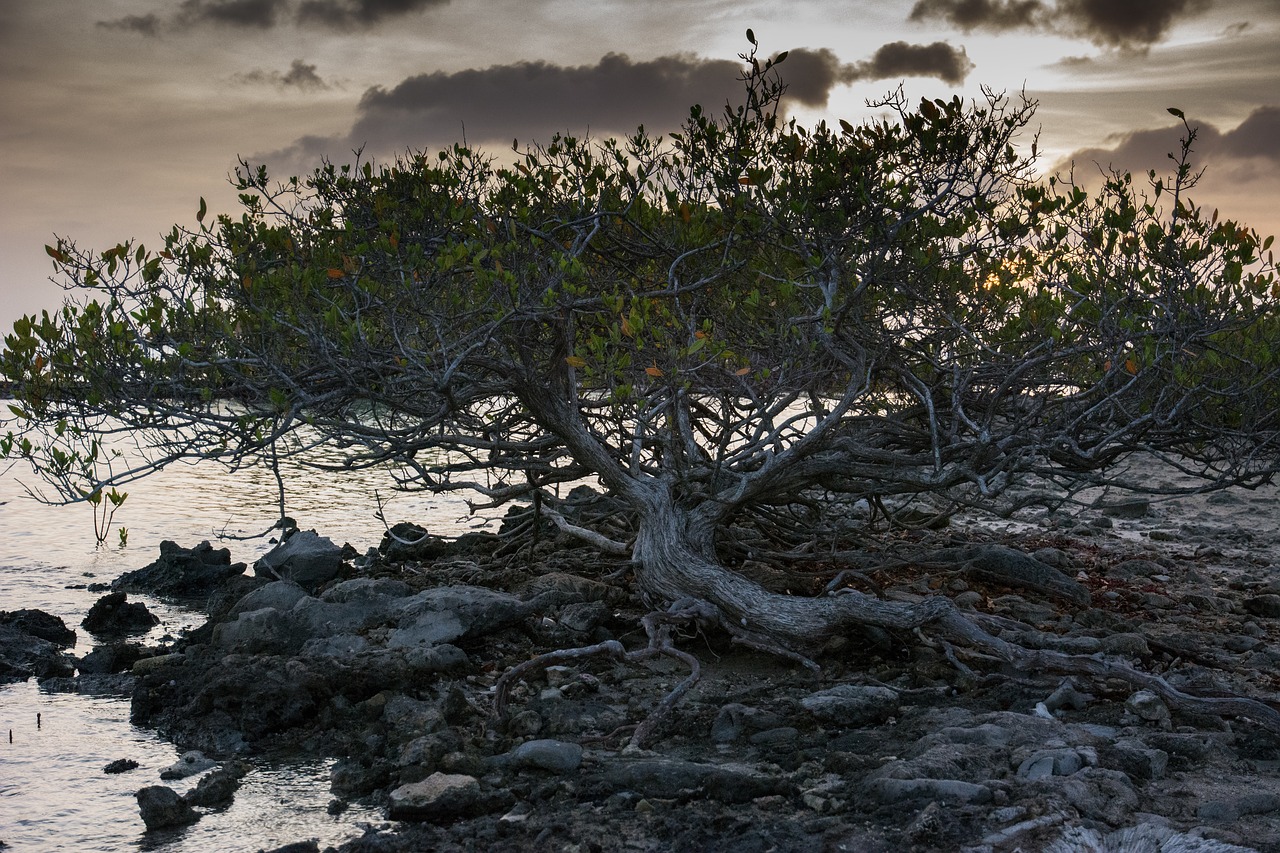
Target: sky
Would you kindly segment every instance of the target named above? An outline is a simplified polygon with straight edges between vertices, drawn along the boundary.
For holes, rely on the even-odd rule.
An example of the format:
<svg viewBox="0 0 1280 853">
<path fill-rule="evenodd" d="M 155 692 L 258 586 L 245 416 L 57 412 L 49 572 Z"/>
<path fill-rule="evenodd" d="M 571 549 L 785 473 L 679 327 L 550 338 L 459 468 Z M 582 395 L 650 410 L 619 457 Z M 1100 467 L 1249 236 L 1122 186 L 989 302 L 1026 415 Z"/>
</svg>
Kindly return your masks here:
<svg viewBox="0 0 1280 853">
<path fill-rule="evenodd" d="M 718 109 L 733 93 L 749 26 L 765 56 L 787 50 L 788 111 L 803 123 L 866 120 L 877 112 L 867 104 L 902 85 L 908 97 L 981 97 L 982 87 L 1035 98 L 1041 172 L 1096 177 L 1104 167 L 1166 171 L 1182 127 L 1166 108 L 1180 108 L 1199 133 L 1194 157 L 1207 170 L 1192 200 L 1269 234 L 1280 232 L 1280 2 L 1273 0 L 541 0 L 0 0 L 0 332 L 21 315 L 58 308 L 64 297 L 43 246 L 61 236 L 99 251 L 131 238 L 156 248 L 172 224 L 193 225 L 202 196 L 213 213 L 236 213 L 236 194 L 227 180 L 239 159 L 266 164 L 273 177 L 305 176 L 324 158 L 347 163 L 358 148 L 375 161 L 464 141 L 501 157 L 516 139 L 531 143 L 561 132 L 600 137 L 675 129 L 694 102 Z"/>
</svg>

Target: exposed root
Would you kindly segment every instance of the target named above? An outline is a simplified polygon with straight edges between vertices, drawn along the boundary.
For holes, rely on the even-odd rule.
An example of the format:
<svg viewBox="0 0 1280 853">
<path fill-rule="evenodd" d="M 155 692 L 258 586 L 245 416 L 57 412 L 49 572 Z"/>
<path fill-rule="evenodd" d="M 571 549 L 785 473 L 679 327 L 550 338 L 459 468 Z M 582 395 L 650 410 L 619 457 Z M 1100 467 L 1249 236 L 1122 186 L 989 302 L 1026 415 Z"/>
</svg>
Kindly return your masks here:
<svg viewBox="0 0 1280 853">
<path fill-rule="evenodd" d="M 649 641 L 646 647 L 629 652 L 619 641 L 609 640 L 594 645 L 548 652 L 517 665 L 500 677 L 494 687 L 494 715 L 504 720 L 511 686 L 530 672 L 568 661 L 597 657 L 608 657 L 621 662 L 637 663 L 662 655 L 674 658 L 689 666 L 690 674 L 671 690 L 635 729 L 623 752 L 641 750 L 684 696 L 701 678 L 701 665 L 696 657 L 675 647 L 671 635 L 677 627 L 692 625 L 704 627 L 715 618 L 716 610 L 704 602 L 684 598 L 667 610 L 651 612 L 641 619 Z M 620 729 L 603 737 L 607 739 L 619 733 Z"/>
</svg>

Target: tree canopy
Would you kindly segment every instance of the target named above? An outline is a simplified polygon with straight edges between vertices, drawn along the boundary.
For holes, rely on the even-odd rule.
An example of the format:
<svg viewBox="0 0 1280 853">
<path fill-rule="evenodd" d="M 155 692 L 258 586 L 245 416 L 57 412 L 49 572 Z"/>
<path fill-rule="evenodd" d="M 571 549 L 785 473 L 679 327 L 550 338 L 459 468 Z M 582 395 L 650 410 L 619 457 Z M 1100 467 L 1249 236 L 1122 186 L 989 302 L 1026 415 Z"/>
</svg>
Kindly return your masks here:
<svg viewBox="0 0 1280 853">
<path fill-rule="evenodd" d="M 195 227 L 175 227 L 157 252 L 131 241 L 97 254 L 62 238 L 47 250 L 72 289 L 89 297 L 50 315 L 22 318 L 5 339 L 2 374 L 14 384 L 18 424 L 1 449 L 32 461 L 72 499 L 184 458 L 273 465 L 287 455 L 336 470 L 384 465 L 404 488 L 466 491 L 483 508 L 531 498 L 565 529 L 635 561 L 637 589 L 659 608 L 690 598 L 765 646 L 804 650 L 850 623 L 917 624 L 938 617 L 850 595 L 822 601 L 766 596 L 731 568 L 747 556 L 831 550 L 871 533 L 852 511 L 860 500 L 899 519 L 916 502 L 933 518 L 966 506 L 1008 512 L 1030 501 L 1060 502 L 1082 487 L 1125 483 L 1114 464 L 1135 451 L 1162 456 L 1213 486 L 1262 483 L 1280 467 L 1280 321 L 1271 240 L 1193 204 L 1192 126 L 1168 176 L 1109 173 L 1095 192 L 1068 177 L 1039 177 L 1033 101 L 988 91 L 979 101 L 883 99 L 874 121 L 805 127 L 782 116 L 781 55 L 766 62 L 745 53 L 744 100 L 716 112 L 695 106 L 679 133 L 599 140 L 560 136 L 498 157 L 461 145 L 380 164 L 322 165 L 309 176 L 277 183 L 245 162 L 235 175 L 243 212 L 209 218 L 202 199 Z M 112 471 L 96 442 L 126 431 L 148 454 L 138 467 Z M 596 477 L 607 497 L 578 509 L 555 487 Z"/>
</svg>

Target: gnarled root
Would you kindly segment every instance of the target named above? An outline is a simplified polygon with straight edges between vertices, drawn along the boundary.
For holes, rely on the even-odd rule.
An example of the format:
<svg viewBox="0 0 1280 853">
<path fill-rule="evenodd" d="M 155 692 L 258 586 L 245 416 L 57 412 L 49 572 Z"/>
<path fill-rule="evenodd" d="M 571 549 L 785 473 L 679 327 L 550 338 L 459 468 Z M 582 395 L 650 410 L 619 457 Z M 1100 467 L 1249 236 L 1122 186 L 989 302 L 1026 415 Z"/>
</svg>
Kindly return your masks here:
<svg viewBox="0 0 1280 853">
<path fill-rule="evenodd" d="M 552 651 L 519 664 L 501 676 L 494 688 L 494 714 L 500 719 L 504 719 L 511 686 L 531 671 L 544 670 L 548 667 L 565 662 L 596 657 L 606 657 L 626 663 L 637 663 L 659 656 L 673 657 L 689 667 L 690 674 L 671 690 L 635 729 L 624 751 L 640 750 L 652 738 L 661 724 L 683 697 L 701 678 L 701 665 L 696 657 L 675 647 L 672 636 L 675 629 L 684 626 L 704 626 L 716 617 L 716 610 L 704 602 L 683 598 L 664 611 L 651 612 L 641 619 L 649 641 L 646 647 L 628 652 L 620 641 L 610 640 L 589 646 Z"/>
</svg>

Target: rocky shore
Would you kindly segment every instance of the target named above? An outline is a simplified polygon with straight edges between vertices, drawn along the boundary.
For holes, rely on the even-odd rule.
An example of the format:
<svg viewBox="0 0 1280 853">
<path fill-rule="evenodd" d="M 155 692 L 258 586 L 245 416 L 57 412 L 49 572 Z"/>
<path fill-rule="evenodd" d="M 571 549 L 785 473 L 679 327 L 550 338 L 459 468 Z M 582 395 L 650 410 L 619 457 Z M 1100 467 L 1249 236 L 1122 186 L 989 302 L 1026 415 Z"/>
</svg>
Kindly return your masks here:
<svg viewBox="0 0 1280 853">
<path fill-rule="evenodd" d="M 160 782 L 138 791 L 147 827 L 181 825 L 229 802 L 246 768 L 237 758 L 281 749 L 333 758 L 331 811 L 357 801 L 383 806 L 388 821 L 338 848 L 342 852 L 431 850 L 724 851 L 1280 851 L 1280 737 L 1248 719 L 1187 713 L 1125 683 L 1002 670 L 913 637 L 871 631 L 830 644 L 818 658 L 820 673 L 701 634 L 680 641 L 701 663 L 702 675 L 641 751 L 625 749 L 630 733 L 690 672 L 670 657 L 634 665 L 604 655 L 550 660 L 513 684 L 502 719 L 494 715 L 494 685 L 513 667 L 547 652 L 618 642 L 628 648 L 643 645 L 642 607 L 625 592 L 627 565 L 560 538 L 517 550 L 490 533 L 403 545 L 425 532 L 403 525 L 365 556 L 309 532 L 296 533 L 252 568 L 233 563 L 227 549 L 166 543 L 156 563 L 118 579 L 106 593 L 97 647 L 78 661 L 62 621 L 34 610 L 0 614 L 0 674 L 73 690 L 83 678 L 118 678 L 133 691 L 132 718 L 206 758 L 201 786 L 180 797 Z M 902 534 L 899 551 L 868 554 L 848 583 L 900 601 L 945 594 L 964 607 L 1005 618 L 1005 637 L 1025 645 L 1124 660 L 1195 695 L 1246 695 L 1276 704 L 1280 655 L 1280 597 L 1274 505 L 1227 497 L 1182 505 L 1106 507 L 1076 520 L 1047 515 L 1009 527 L 971 526 Z M 1003 583 L 967 563 L 886 559 L 902 553 L 945 554 L 979 546 L 1010 548 L 1089 594 L 1083 599 Z M 147 620 L 128 606 L 131 591 L 200 602 L 210 615 L 206 625 L 166 647 L 142 648 L 127 639 Z M 848 565 L 818 561 L 789 568 L 745 566 L 760 582 L 783 591 L 820 589 Z M 317 843 L 300 838 L 289 851 L 319 850 Z M 1263 518 L 1258 524 L 1213 521 L 1223 517 Z"/>
</svg>

